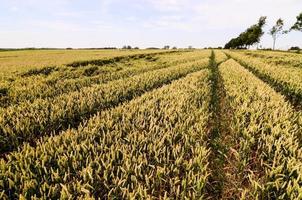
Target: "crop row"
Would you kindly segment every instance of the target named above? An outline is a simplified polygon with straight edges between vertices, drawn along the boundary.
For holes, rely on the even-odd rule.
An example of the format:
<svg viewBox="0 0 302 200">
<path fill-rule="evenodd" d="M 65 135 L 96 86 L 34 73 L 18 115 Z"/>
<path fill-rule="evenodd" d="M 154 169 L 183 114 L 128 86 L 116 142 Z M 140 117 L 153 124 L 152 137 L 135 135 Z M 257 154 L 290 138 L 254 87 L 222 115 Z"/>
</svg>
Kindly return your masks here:
<svg viewBox="0 0 302 200">
<path fill-rule="evenodd" d="M 302 58 L 301 54 L 288 53 L 282 52 L 275 52 L 267 51 L 269 52 L 262 51 L 260 52 L 244 52 L 246 55 L 258 58 L 260 58 L 265 62 L 269 64 L 280 65 L 294 67 L 298 67 L 302 68 Z"/>
<path fill-rule="evenodd" d="M 3 110 L 0 114 L 0 152 L 7 152 L 13 150 L 24 142 L 32 142 L 32 140 L 51 132 L 57 132 L 70 126 L 72 127 L 76 126 L 86 118 L 97 112 L 120 104 L 142 94 L 147 91 L 161 86 L 190 73 L 201 69 L 207 67 L 208 63 L 207 57 L 206 59 L 157 70 L 149 72 L 129 78 L 110 82 L 106 84 L 94 85 L 90 87 L 86 87 L 78 91 L 58 96 L 52 100 L 44 99 L 37 99 L 32 103 L 24 102 L 19 105 L 13 106 Z"/>
<path fill-rule="evenodd" d="M 11 75 L 11 73 L 19 72 L 25 72 L 31 69 L 38 69 L 43 68 L 47 66 L 62 66 L 69 63 L 77 61 L 89 60 L 102 59 L 108 59 L 119 56 L 125 56 L 134 55 L 155 53 L 164 52 L 168 52 L 170 51 L 152 50 L 90 50 L 31 50 L 26 50 L 24 51 L 14 51 L 0 52 L 0 64 L 1 68 L 0 75 L 0 79 Z"/>
<path fill-rule="evenodd" d="M 171 51 L 165 52 L 166 51 L 162 52 L 152 53 L 146 54 L 138 54 L 122 56 L 118 56 L 107 59 L 99 59 L 82 61 L 78 61 L 68 64 L 65 65 L 68 67 L 73 67 L 75 68 L 80 67 L 84 67 L 90 65 L 94 65 L 101 66 L 118 62 L 125 60 L 129 60 L 145 58 L 151 56 L 158 55 L 175 52 L 176 51 Z"/>
<path fill-rule="evenodd" d="M 299 141 L 302 135 L 302 121 L 298 121 L 301 113 L 296 113 L 285 100 L 283 96 L 275 92 L 271 87 L 260 80 L 232 59 L 220 65 L 220 70 L 224 81 L 227 94 L 233 113 L 233 119 L 230 119 L 230 126 L 232 129 L 232 137 L 236 139 L 238 145 L 233 150 L 234 160 L 237 160 L 237 171 L 233 172 L 239 181 L 237 191 L 242 192 L 242 196 L 246 199 L 302 199 L 302 157 L 301 140 Z"/>
<path fill-rule="evenodd" d="M 222 51 L 216 50 L 214 51 L 215 57 L 215 61 L 217 65 L 218 65 L 227 60 L 228 59 L 227 55 Z"/>
<path fill-rule="evenodd" d="M 52 96 L 53 91 L 56 91 L 60 88 L 65 86 L 73 85 L 74 82 L 81 82 L 81 81 L 85 83 L 91 79 L 96 80 L 108 77 L 116 72 L 125 71 L 129 67 L 130 61 L 125 62 L 119 62 L 105 66 L 91 66 L 83 67 L 75 69 L 68 67 L 64 66 L 49 68 L 44 68 L 33 70 L 31 69 L 26 72 L 19 75 L 17 74 L 13 75 L 11 79 L 6 81 L 1 81 L 2 85 L 1 88 L 6 90 L 6 95 L 1 99 L 3 105 L 16 103 L 27 100 L 33 100 L 40 97 L 43 98 Z M 137 60 L 132 60 L 131 64 L 135 65 Z M 150 63 L 144 62 L 139 63 L 146 65 Z M 45 73 L 50 72 L 52 73 Z"/>
<path fill-rule="evenodd" d="M 167 63 L 172 64 L 177 64 L 179 60 L 179 62 L 183 62 L 192 61 L 196 60 L 196 58 L 205 57 L 209 57 L 209 51 L 197 51 L 193 52 L 167 52 L 160 54 L 152 53 L 154 54 L 142 54 L 129 57 L 125 57 L 129 59 L 117 59 L 117 61 L 102 65 L 94 64 L 90 64 L 77 68 L 72 68 L 65 66 L 58 67 L 54 69 L 52 73 L 48 74 L 41 73 L 35 74 L 35 76 L 41 75 L 40 79 L 47 77 L 49 81 L 58 77 L 66 79 L 71 79 L 80 78 L 84 76 L 92 76 L 99 73 L 109 70 L 115 71 L 116 70 L 134 65 L 137 63 L 140 64 L 153 64 L 157 62 L 163 64 Z M 32 70 L 28 70 L 25 74 L 31 73 Z M 24 76 L 24 74 L 20 74 L 21 77 L 31 77 L 29 76 Z M 40 69 L 36 69 L 39 71 L 44 71 L 46 70 Z M 84 61 L 89 63 L 91 61 Z M 192 57 L 194 60 L 190 60 Z"/>
<path fill-rule="evenodd" d="M 301 68 L 270 65 L 263 62 L 257 58 L 252 58 L 230 51 L 226 51 L 229 55 L 251 71 L 260 78 L 267 82 L 272 86 L 278 91 L 282 92 L 294 105 L 301 104 L 302 98 L 302 70 Z"/>
<path fill-rule="evenodd" d="M 119 62 L 105 66 L 92 66 L 82 67 L 74 70 L 67 67 L 61 67 L 50 75 L 46 77 L 43 75 L 17 78 L 14 82 L 5 84 L 7 85 L 1 87 L 5 93 L 1 98 L 0 94 L 0 101 L 3 107 L 4 107 L 26 101 L 32 101 L 38 98 L 52 98 L 61 94 L 73 91 L 77 91 L 84 87 L 86 87 L 95 84 L 105 83 L 111 81 L 132 76 L 149 71 L 195 60 L 207 57 L 206 53 L 200 52 L 194 53 L 181 53 L 181 57 L 175 53 L 164 54 L 159 57 L 151 57 L 151 54 L 148 58 L 153 59 L 149 61 L 145 55 L 142 59 L 130 60 L 126 62 Z"/>
<path fill-rule="evenodd" d="M 136 63 L 133 63 L 133 66 L 129 66 L 122 65 L 122 67 L 117 66 L 115 67 L 108 66 L 101 69 L 98 67 L 88 67 L 87 71 L 93 71 L 97 75 L 89 76 L 80 75 L 85 73 L 86 71 L 78 72 L 78 77 L 70 77 L 70 74 L 67 75 L 65 68 L 61 67 L 59 71 L 64 70 L 64 72 L 59 72 L 55 73 L 51 76 L 46 78 L 42 76 L 37 76 L 25 78 L 20 78 L 9 84 L 6 84 L 6 87 L 3 87 L 3 90 L 6 90 L 6 94 L 3 94 L 1 101 L 2 107 L 7 107 L 11 105 L 18 104 L 25 101 L 29 101 L 31 102 L 39 98 L 53 98 L 56 96 L 73 91 L 77 91 L 84 87 L 87 87 L 96 84 L 105 83 L 110 81 L 128 77 L 149 71 L 166 67 L 159 65 L 147 65 L 145 62 L 144 65 L 138 67 Z"/>
<path fill-rule="evenodd" d="M 25 101 L 32 101 L 38 98 L 51 98 L 64 93 L 81 89 L 83 87 L 89 86 L 93 84 L 97 84 L 104 83 L 109 81 L 127 77 L 148 71 L 165 67 L 166 66 L 160 65 L 152 65 L 148 63 L 144 62 L 139 62 L 135 61 L 137 62 L 128 63 L 132 65 L 129 66 L 125 64 L 116 64 L 116 66 L 101 66 L 103 67 L 91 66 L 81 70 L 77 70 L 71 74 L 69 69 L 62 68 L 57 72 L 48 77 L 40 76 L 36 76 L 25 78 L 20 78 L 14 81 L 14 82 L 7 86 L 8 90 L 8 94 L 6 95 L 6 99 L 3 98 L 2 104 L 7 106 Z"/>
<path fill-rule="evenodd" d="M 169 198 L 176 199 L 195 199 L 202 198 L 204 189 L 208 174 L 207 169 L 207 160 L 208 150 L 205 143 L 207 124 L 210 115 L 209 110 L 210 94 L 211 90 L 208 70 L 204 69 L 164 87 L 148 93 L 137 99 L 108 111 L 102 112 L 90 119 L 86 125 L 75 130 L 69 130 L 59 135 L 51 137 L 38 144 L 35 148 L 25 144 L 23 149 L 7 155 L 6 160 L 0 160 L 0 198 L 6 199 L 11 198 L 29 198 L 33 197 L 46 199 L 83 198 L 118 199 L 165 199 Z M 153 74 L 165 80 L 162 74 L 169 77 L 173 74 L 162 70 Z M 186 67 L 180 66 L 173 69 L 179 73 Z M 143 81 L 136 81 L 137 85 Z"/>
<path fill-rule="evenodd" d="M 1 83 L 2 83 L 6 82 L 7 84 L 11 83 L 11 84 L 15 81 L 23 80 L 21 79 L 23 78 L 26 80 L 32 78 L 32 76 L 35 80 L 37 77 L 41 79 L 49 76 L 55 80 L 49 79 L 47 80 L 51 81 L 55 81 L 58 77 L 68 79 L 78 78 L 83 75 L 85 75 L 85 71 L 87 71 L 88 70 L 84 68 L 86 67 L 76 68 L 78 69 L 68 67 L 65 65 L 60 65 L 55 66 L 47 67 L 42 67 L 40 66 L 36 68 L 32 69 L 29 65 L 27 70 L 25 66 L 24 69 L 19 71 L 17 70 L 14 72 L 4 74 L 7 76 L 0 76 Z M 121 62 L 111 63 L 111 65 L 115 65 L 117 63 L 122 63 L 128 62 L 133 60 L 137 60 L 145 58 L 154 57 L 160 54 L 156 53 L 143 53 L 131 55 L 131 53 L 128 54 L 130 55 L 125 55 L 121 57 L 117 57 L 119 58 L 123 58 L 125 59 L 121 59 Z M 161 52 L 161 55 L 173 53 L 171 52 Z M 107 58 L 102 58 L 101 61 L 106 59 Z M 110 59 L 114 59 L 116 57 L 114 57 Z M 20 84 L 25 84 L 26 82 L 22 83 Z M 132 60 L 129 58 L 133 58 Z M 27 59 L 25 62 L 26 63 Z"/>
</svg>

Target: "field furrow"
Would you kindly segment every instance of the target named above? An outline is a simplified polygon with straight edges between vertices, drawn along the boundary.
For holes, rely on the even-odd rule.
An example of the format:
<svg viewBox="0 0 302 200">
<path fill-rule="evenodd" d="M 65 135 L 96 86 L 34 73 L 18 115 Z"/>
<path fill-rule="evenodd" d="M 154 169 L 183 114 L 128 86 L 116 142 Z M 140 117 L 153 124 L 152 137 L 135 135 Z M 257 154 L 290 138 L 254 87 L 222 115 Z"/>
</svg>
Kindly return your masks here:
<svg viewBox="0 0 302 200">
<path fill-rule="evenodd" d="M 220 51 L 215 51 L 211 58 L 210 68 L 211 72 L 211 80 L 212 84 L 210 109 L 212 114 L 208 124 L 209 134 L 205 140 L 207 140 L 207 144 L 210 150 L 209 159 L 209 176 L 206 188 L 205 199 L 237 199 L 238 190 L 233 186 L 237 184 L 237 177 L 234 176 L 235 169 L 234 162 L 234 157 L 232 154 L 232 149 L 236 144 L 234 139 L 232 136 L 232 131 L 230 126 L 229 119 L 233 118 L 233 112 L 230 106 L 227 98 L 223 80 L 218 69 L 219 64 L 223 63 L 228 57 Z"/>
<path fill-rule="evenodd" d="M 224 143 L 221 143 L 222 137 L 222 106 L 221 102 L 222 98 L 222 88 L 220 76 L 218 72 L 218 66 L 217 61 L 220 62 L 219 53 L 215 53 L 215 55 L 213 50 L 210 60 L 209 68 L 211 72 L 210 79 L 212 83 L 211 93 L 210 110 L 212 114 L 208 122 L 209 135 L 206 137 L 208 148 L 210 149 L 209 160 L 209 173 L 210 171 L 208 182 L 206 186 L 206 199 L 220 199 L 222 194 L 223 187 L 224 181 L 224 177 L 225 175 L 223 170 L 224 160 Z"/>
</svg>

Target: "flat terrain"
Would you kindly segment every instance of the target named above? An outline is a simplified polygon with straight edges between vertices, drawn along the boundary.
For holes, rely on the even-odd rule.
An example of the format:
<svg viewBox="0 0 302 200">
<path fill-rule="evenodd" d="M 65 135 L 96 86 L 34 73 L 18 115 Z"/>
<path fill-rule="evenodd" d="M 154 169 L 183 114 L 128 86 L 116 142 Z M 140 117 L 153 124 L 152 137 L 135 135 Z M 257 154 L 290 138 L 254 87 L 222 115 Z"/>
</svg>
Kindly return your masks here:
<svg viewBox="0 0 302 200">
<path fill-rule="evenodd" d="M 0 52 L 0 199 L 215 199 L 302 199 L 302 55 L 293 53 L 264 51 L 208 50 L 177 51 L 141 50 L 129 51 L 107 50 L 100 51 L 88 50 L 48 51 L 22 51 Z"/>
<path fill-rule="evenodd" d="M 49 66 L 59 66 L 70 63 L 78 61 L 83 61 L 97 59 L 101 59 L 110 58 L 118 56 L 122 56 L 134 54 L 140 54 L 145 53 L 158 52 L 158 50 L 154 51 L 154 50 L 97 50 L 23 50 L 17 51 L 0 51 L 0 64 L 1 72 L 6 72 L 19 71 L 38 68 Z"/>
</svg>

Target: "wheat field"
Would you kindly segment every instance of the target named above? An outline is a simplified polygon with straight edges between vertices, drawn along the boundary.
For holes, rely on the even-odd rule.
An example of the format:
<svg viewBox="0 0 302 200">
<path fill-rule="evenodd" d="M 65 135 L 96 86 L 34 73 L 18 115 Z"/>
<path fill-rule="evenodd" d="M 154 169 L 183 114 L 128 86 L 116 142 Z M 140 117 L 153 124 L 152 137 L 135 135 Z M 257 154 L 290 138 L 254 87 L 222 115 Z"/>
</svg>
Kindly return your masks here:
<svg viewBox="0 0 302 200">
<path fill-rule="evenodd" d="M 0 52 L 0 199 L 298 199 L 302 198 L 302 54 L 286 52 L 233 50 L 208 50 L 104 50 L 100 51 L 92 50 L 12 51 Z"/>
</svg>

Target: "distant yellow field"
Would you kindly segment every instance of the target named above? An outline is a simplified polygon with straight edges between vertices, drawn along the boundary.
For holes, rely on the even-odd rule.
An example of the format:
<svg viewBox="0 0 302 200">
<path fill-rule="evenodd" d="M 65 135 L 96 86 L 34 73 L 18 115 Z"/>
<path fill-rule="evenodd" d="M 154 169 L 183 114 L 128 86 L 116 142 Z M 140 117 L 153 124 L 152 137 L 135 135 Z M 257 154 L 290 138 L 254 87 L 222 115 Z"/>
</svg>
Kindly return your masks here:
<svg viewBox="0 0 302 200">
<path fill-rule="evenodd" d="M 34 68 L 44 67 L 47 66 L 60 65 L 70 63 L 76 61 L 81 61 L 86 60 L 108 58 L 113 57 L 133 54 L 154 52 L 160 50 L 26 50 L 22 51 L 6 51 L 0 52 L 0 72 L 10 72 L 28 70 Z"/>
</svg>

